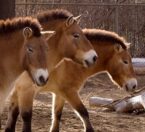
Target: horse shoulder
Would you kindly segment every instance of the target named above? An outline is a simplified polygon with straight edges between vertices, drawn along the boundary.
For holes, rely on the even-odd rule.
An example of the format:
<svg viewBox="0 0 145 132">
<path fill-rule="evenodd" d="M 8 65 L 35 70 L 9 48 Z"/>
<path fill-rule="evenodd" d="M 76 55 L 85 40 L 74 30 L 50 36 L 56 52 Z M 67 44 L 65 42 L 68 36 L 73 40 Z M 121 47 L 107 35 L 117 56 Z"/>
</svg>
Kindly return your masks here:
<svg viewBox="0 0 145 132">
<path fill-rule="evenodd" d="M 27 71 L 24 71 L 18 78 L 15 82 L 15 86 L 14 86 L 16 91 L 19 93 L 23 94 L 24 92 L 29 91 L 33 91 L 34 89 L 34 85 L 33 87 L 34 84 Z"/>
</svg>

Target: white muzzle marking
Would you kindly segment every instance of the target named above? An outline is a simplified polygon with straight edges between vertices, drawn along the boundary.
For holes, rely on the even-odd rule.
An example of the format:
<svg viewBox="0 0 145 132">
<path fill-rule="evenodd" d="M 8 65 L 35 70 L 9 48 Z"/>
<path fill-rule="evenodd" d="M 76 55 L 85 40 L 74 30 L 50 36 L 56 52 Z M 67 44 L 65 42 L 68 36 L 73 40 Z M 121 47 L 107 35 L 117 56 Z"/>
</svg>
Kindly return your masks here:
<svg viewBox="0 0 145 132">
<path fill-rule="evenodd" d="M 132 92 L 135 90 L 136 90 L 137 86 L 137 80 L 134 78 L 131 79 L 130 78 L 124 86 L 125 87 L 127 91 Z"/>
<path fill-rule="evenodd" d="M 97 53 L 93 50 L 89 50 L 89 51 L 85 53 L 83 59 L 84 59 L 84 63 L 85 67 L 87 67 L 95 63 L 98 57 Z"/>
<path fill-rule="evenodd" d="M 48 75 L 48 70 L 47 69 L 43 69 L 41 68 L 37 70 L 36 71 L 34 75 L 36 81 L 38 85 L 44 85 L 48 79 L 49 73 Z"/>
</svg>

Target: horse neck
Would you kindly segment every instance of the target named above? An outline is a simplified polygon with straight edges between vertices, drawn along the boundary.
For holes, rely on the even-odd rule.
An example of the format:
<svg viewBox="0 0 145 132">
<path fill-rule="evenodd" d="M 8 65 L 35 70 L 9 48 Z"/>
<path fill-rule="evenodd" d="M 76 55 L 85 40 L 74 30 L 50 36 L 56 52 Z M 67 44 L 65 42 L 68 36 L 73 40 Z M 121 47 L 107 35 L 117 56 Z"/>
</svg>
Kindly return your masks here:
<svg viewBox="0 0 145 132">
<path fill-rule="evenodd" d="M 95 50 L 98 55 L 99 56 L 95 65 L 90 68 L 88 68 L 90 69 L 86 71 L 88 76 L 98 73 L 102 72 L 107 71 L 107 64 L 110 59 L 114 53 L 113 48 L 113 44 L 105 42 L 97 41 L 93 41 L 91 42 Z"/>
<path fill-rule="evenodd" d="M 48 60 L 47 67 L 50 72 L 57 64 L 57 63 L 63 59 L 63 57 L 62 57 L 57 53 L 58 52 L 53 49 L 51 49 L 48 53 Z"/>
<path fill-rule="evenodd" d="M 43 28 L 43 30 L 52 30 L 57 32 L 58 33 L 53 36 L 48 40 L 48 44 L 50 49 L 48 53 L 48 70 L 51 71 L 58 62 L 62 59 L 63 59 L 63 56 L 60 54 L 59 53 L 57 50 L 57 48 L 59 44 L 59 40 L 61 35 L 60 36 L 61 30 L 60 32 L 61 28 L 63 22 L 59 20 L 55 20 L 57 21 L 53 21 L 45 22 L 41 23 L 41 24 Z"/>
<path fill-rule="evenodd" d="M 8 34 L 4 36 L 4 34 L 1 38 L 0 36 L 0 51 L 1 55 L 0 56 L 1 60 L 0 69 L 0 85 L 2 85 L 4 89 L 4 87 L 9 87 L 10 85 L 23 70 L 22 66 L 21 65 L 19 59 L 20 61 L 20 52 L 24 39 L 23 41 L 23 36 L 19 34 L 23 34 L 19 32 L 15 32 L 15 33 Z"/>
<path fill-rule="evenodd" d="M 53 21 L 49 20 L 51 21 L 43 22 L 41 23 L 40 21 L 41 26 L 42 24 L 43 30 L 52 30 L 57 31 L 61 26 L 62 28 L 62 23 L 63 25 L 64 21 L 58 20 L 51 20 Z"/>
<path fill-rule="evenodd" d="M 48 53 L 48 61 L 47 66 L 48 64 L 48 70 L 51 71 L 57 63 L 63 59 L 65 57 L 61 55 L 58 50 L 59 38 L 60 38 L 59 34 L 56 35 L 52 36 L 48 41 L 49 50 Z"/>
</svg>

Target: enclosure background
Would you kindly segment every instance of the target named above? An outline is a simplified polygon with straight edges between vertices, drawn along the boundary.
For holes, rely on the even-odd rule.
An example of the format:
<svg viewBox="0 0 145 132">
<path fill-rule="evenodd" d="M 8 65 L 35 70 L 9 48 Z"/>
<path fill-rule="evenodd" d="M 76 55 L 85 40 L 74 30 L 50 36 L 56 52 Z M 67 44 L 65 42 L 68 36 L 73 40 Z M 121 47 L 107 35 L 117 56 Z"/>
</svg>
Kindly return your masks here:
<svg viewBox="0 0 145 132">
<path fill-rule="evenodd" d="M 82 28 L 95 28 L 104 29 L 117 32 L 120 35 L 126 38 L 128 42 L 132 43 L 131 48 L 131 53 L 133 57 L 145 57 L 145 0 L 16 0 L 16 16 L 26 16 L 33 15 L 40 12 L 44 10 L 50 9 L 61 8 L 66 9 L 73 13 L 75 17 L 76 16 L 80 14 L 85 14 L 80 24 Z"/>
</svg>

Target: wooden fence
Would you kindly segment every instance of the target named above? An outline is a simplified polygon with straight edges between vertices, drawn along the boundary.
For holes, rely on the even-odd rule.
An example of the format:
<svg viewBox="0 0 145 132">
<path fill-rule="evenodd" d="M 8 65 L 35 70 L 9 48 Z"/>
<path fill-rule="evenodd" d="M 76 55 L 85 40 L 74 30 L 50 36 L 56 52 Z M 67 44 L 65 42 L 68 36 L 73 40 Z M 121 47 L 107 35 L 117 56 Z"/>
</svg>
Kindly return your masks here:
<svg viewBox="0 0 145 132">
<path fill-rule="evenodd" d="M 114 3 L 110 4 L 102 3 L 91 3 L 86 2 L 78 3 L 65 3 L 59 0 L 57 0 L 57 3 L 53 1 L 48 0 L 40 3 L 35 0 L 31 0 L 31 3 L 27 0 L 22 0 L 24 1 L 18 2 L 16 4 L 16 16 L 26 16 L 33 15 L 42 11 L 45 10 L 57 8 L 61 8 L 66 9 L 73 13 L 74 15 L 85 14 L 84 17 L 81 22 L 81 26 L 84 28 L 95 28 L 104 29 L 117 32 L 120 35 L 126 38 L 128 42 L 132 42 L 131 49 L 131 53 L 133 57 L 145 57 L 145 4 L 141 3 L 133 3 L 129 4 L 129 3 L 118 4 Z"/>
</svg>

